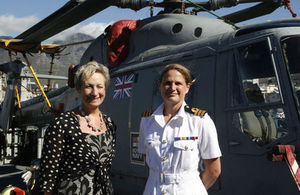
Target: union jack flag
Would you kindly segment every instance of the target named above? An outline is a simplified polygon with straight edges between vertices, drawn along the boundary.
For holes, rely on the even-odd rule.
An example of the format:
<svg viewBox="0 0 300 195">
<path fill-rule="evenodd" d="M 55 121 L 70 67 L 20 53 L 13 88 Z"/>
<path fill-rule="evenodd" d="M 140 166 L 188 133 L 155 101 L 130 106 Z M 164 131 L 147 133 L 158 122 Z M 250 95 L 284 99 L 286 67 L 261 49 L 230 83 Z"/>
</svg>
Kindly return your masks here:
<svg viewBox="0 0 300 195">
<path fill-rule="evenodd" d="M 115 78 L 117 79 L 114 82 L 115 87 L 114 92 L 113 99 L 118 99 L 127 98 L 131 96 L 132 83 L 134 82 L 134 74 L 128 74 L 130 75 L 126 75 Z"/>
</svg>

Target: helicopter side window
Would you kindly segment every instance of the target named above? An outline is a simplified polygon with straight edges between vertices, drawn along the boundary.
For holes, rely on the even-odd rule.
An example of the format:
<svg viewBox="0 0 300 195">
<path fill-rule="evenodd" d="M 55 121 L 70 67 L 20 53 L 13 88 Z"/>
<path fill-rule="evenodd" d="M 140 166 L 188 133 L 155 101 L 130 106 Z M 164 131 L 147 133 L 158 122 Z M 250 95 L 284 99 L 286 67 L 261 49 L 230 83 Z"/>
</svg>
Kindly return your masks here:
<svg viewBox="0 0 300 195">
<path fill-rule="evenodd" d="M 236 68 L 233 72 L 233 100 L 232 104 L 241 106 L 244 111 L 240 111 L 237 109 L 233 116 L 233 127 L 246 135 L 254 142 L 260 145 L 263 145 L 271 142 L 283 136 L 287 133 L 284 111 L 281 105 L 281 97 L 269 48 L 268 41 L 262 41 L 260 42 L 254 43 L 244 46 L 238 48 L 238 63 Z"/>
<path fill-rule="evenodd" d="M 298 113 L 300 113 L 300 38 L 299 36 L 295 36 L 293 37 L 286 37 L 281 40 L 282 49 L 285 62 L 286 62 L 287 68 L 290 76 L 290 80 L 292 84 L 294 96 L 295 98 L 298 110 Z"/>
<path fill-rule="evenodd" d="M 280 102 L 280 98 L 278 85 L 271 57 L 270 52 L 267 41 L 255 43 L 249 45 L 238 48 L 239 60 L 239 64 L 238 68 L 243 90 L 246 96 L 246 103 L 254 105 L 257 104 Z M 263 94 L 263 97 L 249 95 L 251 89 L 256 90 L 261 90 Z M 256 87 L 252 86 L 256 85 Z"/>
</svg>

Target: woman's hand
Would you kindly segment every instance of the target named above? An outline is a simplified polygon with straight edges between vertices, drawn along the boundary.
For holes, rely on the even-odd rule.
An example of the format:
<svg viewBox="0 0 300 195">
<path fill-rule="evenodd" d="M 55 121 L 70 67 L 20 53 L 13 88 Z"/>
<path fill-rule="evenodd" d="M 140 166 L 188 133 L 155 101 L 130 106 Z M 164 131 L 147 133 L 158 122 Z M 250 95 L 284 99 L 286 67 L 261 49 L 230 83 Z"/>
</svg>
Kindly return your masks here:
<svg viewBox="0 0 300 195">
<path fill-rule="evenodd" d="M 204 170 L 201 174 L 201 179 L 206 189 L 209 189 L 215 182 L 219 176 L 221 172 L 221 165 L 220 158 L 216 158 L 214 159 L 203 159 L 204 165 Z"/>
</svg>

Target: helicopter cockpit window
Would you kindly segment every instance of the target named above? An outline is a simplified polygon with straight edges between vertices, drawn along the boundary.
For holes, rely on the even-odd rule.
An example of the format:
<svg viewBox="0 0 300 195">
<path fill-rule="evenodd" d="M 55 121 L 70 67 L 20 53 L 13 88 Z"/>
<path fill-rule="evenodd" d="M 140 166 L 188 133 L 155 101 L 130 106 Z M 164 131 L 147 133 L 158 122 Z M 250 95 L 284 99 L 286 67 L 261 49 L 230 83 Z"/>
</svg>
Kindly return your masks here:
<svg viewBox="0 0 300 195">
<path fill-rule="evenodd" d="M 260 145 L 267 144 L 287 134 L 284 111 L 281 102 L 281 96 L 269 47 L 268 41 L 263 41 L 254 43 L 237 48 L 237 55 L 238 62 L 233 73 L 233 100 L 232 104 L 247 111 L 240 111 L 237 109 L 233 116 L 233 127 L 248 136 L 253 141 Z"/>
<path fill-rule="evenodd" d="M 292 84 L 294 96 L 295 97 L 298 110 L 298 113 L 300 113 L 300 36 L 295 36 L 293 37 L 286 37 L 281 40 L 282 49 L 284 58 L 287 66 L 290 77 L 290 80 Z"/>
<path fill-rule="evenodd" d="M 239 58 L 239 64 L 238 69 L 240 79 L 241 79 L 243 91 L 246 96 L 245 97 L 246 104 L 262 104 L 269 103 L 280 102 L 280 97 L 279 90 L 274 68 L 271 57 L 269 48 L 267 40 L 262 42 L 254 43 L 249 45 L 238 48 Z M 253 95 L 257 90 L 261 90 L 263 94 L 263 97 Z"/>
</svg>

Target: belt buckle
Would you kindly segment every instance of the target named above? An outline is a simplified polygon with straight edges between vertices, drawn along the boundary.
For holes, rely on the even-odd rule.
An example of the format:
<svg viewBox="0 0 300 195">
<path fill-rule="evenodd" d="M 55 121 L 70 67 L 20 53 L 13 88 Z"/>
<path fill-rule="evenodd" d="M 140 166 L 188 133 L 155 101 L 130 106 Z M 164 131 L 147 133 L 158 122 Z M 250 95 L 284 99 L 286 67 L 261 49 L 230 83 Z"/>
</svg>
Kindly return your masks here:
<svg viewBox="0 0 300 195">
<path fill-rule="evenodd" d="M 165 174 L 164 173 L 160 173 L 159 176 L 160 182 L 161 184 L 165 184 Z"/>
</svg>

